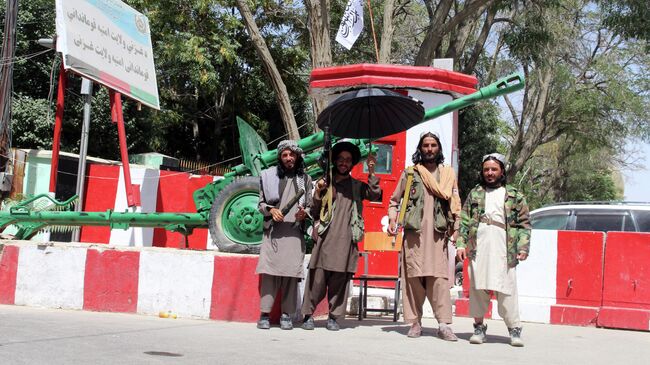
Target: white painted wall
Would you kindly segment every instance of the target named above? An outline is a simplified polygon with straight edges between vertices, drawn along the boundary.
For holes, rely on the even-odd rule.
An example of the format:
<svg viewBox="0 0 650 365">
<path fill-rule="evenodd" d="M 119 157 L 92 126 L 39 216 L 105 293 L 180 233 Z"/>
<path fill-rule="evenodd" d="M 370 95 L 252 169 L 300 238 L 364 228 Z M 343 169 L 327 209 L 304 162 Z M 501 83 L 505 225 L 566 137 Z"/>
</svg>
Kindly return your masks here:
<svg viewBox="0 0 650 365">
<path fill-rule="evenodd" d="M 159 170 L 150 169 L 138 167 L 131 167 L 130 170 L 132 184 L 140 186 L 141 202 L 141 206 L 134 209 L 128 208 L 124 179 L 123 170 L 121 167 L 114 207 L 114 211 L 119 212 L 131 211 L 136 212 L 156 212 L 156 206 L 159 175 Z M 146 228 L 138 227 L 125 230 L 121 229 L 112 229 L 109 244 L 117 246 L 148 247 L 152 247 L 154 228 Z"/>
<path fill-rule="evenodd" d="M 550 323 L 550 306 L 556 304 L 557 258 L 557 242 L 558 232 L 554 230 L 532 230 L 530 256 L 517 266 L 517 283 L 519 295 L 520 315 L 522 321 L 532 322 Z"/>
<path fill-rule="evenodd" d="M 82 309 L 83 305 L 84 281 L 86 254 L 86 248 L 78 247 L 34 245 L 25 245 L 20 248 L 18 260 L 15 300 L 16 305 L 40 306 L 51 308 Z"/>
<path fill-rule="evenodd" d="M 452 160 L 453 116 L 452 112 L 442 116 L 415 126 L 407 130 L 406 135 L 406 152 L 405 167 L 413 165 L 411 158 L 417 147 L 421 132 L 430 132 L 437 133 L 440 138 L 442 146 L 442 150 L 445 157 L 445 164 L 450 165 Z M 453 101 L 453 97 L 449 95 L 445 94 L 415 90 L 410 90 L 408 95 L 423 102 L 423 106 L 425 111 L 446 103 Z"/>
<path fill-rule="evenodd" d="M 137 312 L 145 314 L 157 314 L 161 311 L 171 311 L 182 317 L 209 318 L 212 293 L 211 295 L 214 267 L 214 256 L 199 252 L 172 250 L 141 251 L 140 257 Z"/>
</svg>

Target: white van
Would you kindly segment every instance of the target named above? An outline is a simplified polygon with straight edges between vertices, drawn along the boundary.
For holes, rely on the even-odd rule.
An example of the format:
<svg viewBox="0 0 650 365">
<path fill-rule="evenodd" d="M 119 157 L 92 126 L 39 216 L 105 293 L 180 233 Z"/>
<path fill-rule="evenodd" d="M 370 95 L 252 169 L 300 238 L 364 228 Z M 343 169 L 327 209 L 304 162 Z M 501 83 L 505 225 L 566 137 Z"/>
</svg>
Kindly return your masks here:
<svg viewBox="0 0 650 365">
<path fill-rule="evenodd" d="M 606 231 L 650 232 L 650 203 L 624 202 L 568 202 L 555 204 L 534 210 L 530 214 L 531 222 L 533 229 L 545 229 L 577 231 Z"/>
</svg>

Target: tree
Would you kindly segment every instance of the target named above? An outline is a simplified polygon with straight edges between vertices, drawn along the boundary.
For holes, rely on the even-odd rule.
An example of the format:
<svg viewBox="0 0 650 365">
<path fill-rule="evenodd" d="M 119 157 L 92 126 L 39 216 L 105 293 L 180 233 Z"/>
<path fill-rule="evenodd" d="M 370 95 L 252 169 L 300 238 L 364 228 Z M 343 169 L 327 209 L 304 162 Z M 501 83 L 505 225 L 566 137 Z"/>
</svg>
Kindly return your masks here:
<svg viewBox="0 0 650 365">
<path fill-rule="evenodd" d="M 309 34 L 311 62 L 312 68 L 328 67 L 332 65 L 332 59 L 330 35 L 330 20 L 329 11 L 330 5 L 329 0 L 305 0 L 304 3 L 307 14 L 307 26 Z M 327 100 L 319 96 L 313 96 L 313 110 L 314 116 L 318 116 L 323 109 L 327 106 Z"/>
<path fill-rule="evenodd" d="M 508 57 L 497 68 L 508 71 L 520 66 L 527 80 L 521 99 L 521 110 L 516 107 L 512 97 L 505 97 L 511 120 L 509 160 L 512 164 L 507 176 L 513 179 L 540 146 L 567 135 L 590 140 L 592 144 L 602 145 L 617 149 L 628 136 L 648 136 L 648 127 L 644 121 L 648 119 L 648 86 L 643 74 L 636 68 L 647 69 L 648 58 L 638 45 L 626 42 L 607 31 L 602 24 L 602 14 L 591 9 L 587 1 L 563 1 L 559 7 L 536 7 L 517 10 L 516 22 L 500 32 L 500 43 L 507 47 Z"/>
<path fill-rule="evenodd" d="M 491 100 L 462 109 L 459 113 L 458 131 L 460 149 L 459 154 L 459 176 L 458 178 L 460 194 L 463 201 L 469 192 L 479 181 L 480 164 L 484 155 L 498 151 L 503 153 L 504 147 L 498 137 L 503 127 L 503 123 L 499 117 L 499 109 Z"/>
<path fill-rule="evenodd" d="M 600 0 L 597 2 L 601 5 L 604 16 L 604 24 L 614 31 L 617 34 L 629 39 L 633 38 L 641 40 L 650 41 L 650 22 L 647 21 L 650 19 L 650 7 L 646 0 Z"/>
<path fill-rule="evenodd" d="M 429 24 L 415 60 L 415 66 L 427 66 L 431 65 L 437 50 L 446 35 L 469 19 L 484 12 L 496 0 L 467 0 L 462 3 L 462 6 L 456 6 L 453 13 L 450 13 L 454 4 L 454 0 L 440 0 L 438 3 L 433 0 L 425 0 L 425 3 L 429 17 Z"/>
<path fill-rule="evenodd" d="M 251 39 L 260 58 L 273 87 L 284 125 L 286 131 L 289 139 L 298 140 L 300 137 L 292 109 L 286 87 L 261 33 L 255 22 L 251 11 L 246 0 L 237 0 L 237 6 L 245 24 Z"/>
<path fill-rule="evenodd" d="M 622 199 L 622 186 L 616 183 L 616 165 L 611 156 L 617 152 L 602 146 L 591 146 L 581 141 L 577 141 L 568 136 L 540 147 L 521 173 L 516 176 L 515 183 L 525 192 L 532 210 L 545 205 L 565 201 L 601 201 Z"/>
</svg>

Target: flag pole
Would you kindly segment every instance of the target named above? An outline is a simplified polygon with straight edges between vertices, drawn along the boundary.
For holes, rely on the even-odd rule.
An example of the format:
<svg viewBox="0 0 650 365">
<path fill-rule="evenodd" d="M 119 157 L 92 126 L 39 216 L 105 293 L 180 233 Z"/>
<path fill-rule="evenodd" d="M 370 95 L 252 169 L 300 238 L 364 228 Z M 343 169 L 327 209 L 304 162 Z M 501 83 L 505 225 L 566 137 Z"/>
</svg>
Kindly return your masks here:
<svg viewBox="0 0 650 365">
<path fill-rule="evenodd" d="M 371 26 L 374 42 L 375 49 L 376 55 L 376 62 L 379 63 L 379 54 L 376 35 L 374 25 L 373 15 L 370 3 L 370 0 L 367 0 L 369 13 L 371 22 Z"/>
</svg>

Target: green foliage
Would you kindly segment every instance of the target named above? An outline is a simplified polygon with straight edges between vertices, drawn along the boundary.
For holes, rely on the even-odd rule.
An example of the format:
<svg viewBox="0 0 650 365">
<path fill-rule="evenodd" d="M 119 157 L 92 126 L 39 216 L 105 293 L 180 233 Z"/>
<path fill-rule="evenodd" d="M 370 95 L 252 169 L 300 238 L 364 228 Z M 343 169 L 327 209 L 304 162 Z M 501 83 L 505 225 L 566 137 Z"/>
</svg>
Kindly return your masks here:
<svg viewBox="0 0 650 365">
<path fill-rule="evenodd" d="M 17 20 L 15 57 L 20 58 L 14 62 L 14 92 L 23 95 L 34 95 L 40 98 L 47 98 L 49 90 L 49 80 L 55 55 L 54 51 L 29 59 L 20 59 L 26 56 L 45 51 L 47 49 L 37 43 L 38 38 L 53 38 L 55 34 L 55 2 L 48 0 L 19 1 Z M 0 12 L 0 19 L 5 19 L 5 3 L 3 0 Z M 4 25 L 0 30 L 0 35 L 4 36 Z"/>
<path fill-rule="evenodd" d="M 650 22 L 647 20 L 650 19 L 650 7 L 647 0 L 599 0 L 598 2 L 602 7 L 602 11 L 605 15 L 604 24 L 611 28 L 616 33 L 626 38 L 635 38 L 641 40 L 650 41 Z"/>
<path fill-rule="evenodd" d="M 539 12 L 534 10 L 540 10 L 536 7 L 532 7 L 530 11 L 524 13 L 512 26 L 504 36 L 504 41 L 508 46 L 510 56 L 521 61 L 523 63 L 528 63 L 543 64 L 546 60 L 543 56 L 544 51 L 553 41 L 553 35 L 549 30 L 545 19 Z"/>
<path fill-rule="evenodd" d="M 596 147 L 570 139 L 562 138 L 557 141 L 543 146 L 527 163 L 525 168 L 517 175 L 516 180 L 520 188 L 526 193 L 531 209 L 558 202 L 575 201 L 601 201 L 622 199 L 623 195 L 621 183 L 617 181 L 617 174 L 612 157 L 615 152 L 604 146 Z"/>
<path fill-rule="evenodd" d="M 14 146 L 41 149 L 50 149 L 52 145 L 52 138 L 53 124 L 49 123 L 45 117 L 49 113 L 54 114 L 54 110 L 46 99 L 36 99 L 26 96 L 18 95 L 14 97 L 12 107 L 13 118 L 12 129 Z"/>
<path fill-rule="evenodd" d="M 468 107 L 459 112 L 459 120 L 458 124 L 459 130 L 459 145 L 461 146 L 459 156 L 459 189 L 462 200 L 479 181 L 479 175 L 481 160 L 484 155 L 498 151 L 504 152 L 499 139 L 501 126 L 502 128 L 503 123 L 499 118 L 499 111 L 497 106 L 490 102 L 485 102 Z"/>
</svg>

